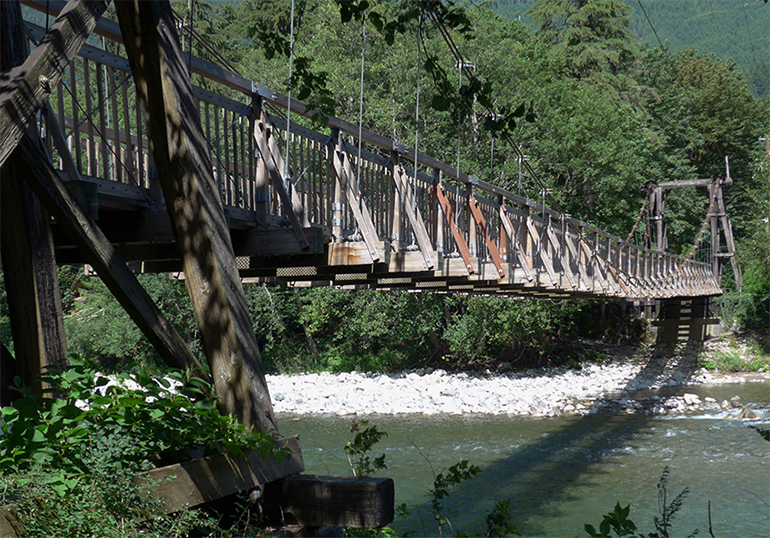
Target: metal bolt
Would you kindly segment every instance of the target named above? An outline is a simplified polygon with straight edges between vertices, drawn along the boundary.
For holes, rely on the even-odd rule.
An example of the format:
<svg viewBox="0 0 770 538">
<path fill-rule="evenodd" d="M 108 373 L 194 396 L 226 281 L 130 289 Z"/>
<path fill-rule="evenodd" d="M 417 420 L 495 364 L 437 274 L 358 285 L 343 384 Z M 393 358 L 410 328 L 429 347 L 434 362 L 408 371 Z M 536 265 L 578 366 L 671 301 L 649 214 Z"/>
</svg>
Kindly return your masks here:
<svg viewBox="0 0 770 538">
<path fill-rule="evenodd" d="M 45 75 L 40 75 L 39 78 L 39 83 L 41 87 L 45 92 L 50 93 L 51 93 L 52 89 L 51 86 L 51 82 L 49 78 L 44 76 Z"/>
</svg>

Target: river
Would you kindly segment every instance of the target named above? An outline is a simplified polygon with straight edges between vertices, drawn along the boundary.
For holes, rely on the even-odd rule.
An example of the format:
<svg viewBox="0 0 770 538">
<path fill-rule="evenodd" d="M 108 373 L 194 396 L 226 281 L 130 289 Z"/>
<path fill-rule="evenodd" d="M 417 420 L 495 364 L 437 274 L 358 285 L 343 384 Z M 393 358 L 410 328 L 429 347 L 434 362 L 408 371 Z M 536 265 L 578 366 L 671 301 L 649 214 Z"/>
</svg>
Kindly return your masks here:
<svg viewBox="0 0 770 538">
<path fill-rule="evenodd" d="M 370 416 L 365 418 L 389 434 L 375 448 L 373 455 L 385 454 L 388 470 L 379 474 L 395 479 L 396 505 L 407 504 L 412 516 L 398 517 L 391 526 L 400 533 L 415 531 L 417 536 L 434 536 L 438 534 L 430 509 L 429 489 L 435 473 L 463 459 L 482 468 L 480 475 L 453 488 L 446 502 L 454 528 L 472 535 L 484 533 L 484 516 L 497 499 L 510 498 L 514 521 L 523 536 L 552 538 L 586 536 L 583 526 L 588 522 L 598 528 L 602 515 L 612 510 L 616 502 L 631 505 L 630 517 L 645 534 L 654 531 L 652 517 L 658 514 L 657 481 L 666 466 L 670 469 L 668 491 L 670 500 L 687 486 L 689 493 L 673 524 L 672 536 L 686 536 L 697 527 L 700 536 L 709 536 L 708 504 L 711 500 L 711 517 L 714 535 L 719 538 L 770 538 L 770 444 L 748 425 L 770 428 L 770 384 L 764 382 L 735 385 L 699 386 L 658 391 L 660 395 L 692 393 L 722 401 L 737 395 L 761 417 L 751 421 L 726 418 L 727 412 L 713 408 L 676 416 L 620 415 L 605 414 L 545 418 L 472 415 L 455 416 L 437 415 Z M 307 474 L 350 475 L 343 445 L 351 436 L 351 417 L 280 414 L 278 418 L 282 435 L 300 435 Z"/>
</svg>

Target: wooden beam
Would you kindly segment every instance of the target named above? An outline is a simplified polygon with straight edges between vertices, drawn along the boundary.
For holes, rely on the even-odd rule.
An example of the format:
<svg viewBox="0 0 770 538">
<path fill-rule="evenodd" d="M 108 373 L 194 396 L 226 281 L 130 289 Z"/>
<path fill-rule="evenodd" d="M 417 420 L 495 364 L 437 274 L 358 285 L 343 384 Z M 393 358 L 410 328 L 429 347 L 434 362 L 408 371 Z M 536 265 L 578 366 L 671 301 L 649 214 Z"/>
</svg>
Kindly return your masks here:
<svg viewBox="0 0 770 538">
<path fill-rule="evenodd" d="M 254 126 L 253 134 L 268 174 L 272 182 L 274 190 L 278 193 L 283 205 L 283 210 L 286 214 L 302 249 L 310 248 L 302 232 L 302 223 L 296 209 L 302 209 L 295 192 L 291 197 L 284 187 L 285 170 L 280 152 L 274 155 L 268 138 L 272 137 L 264 111 L 260 106 L 260 115 Z M 304 211 L 300 214 L 304 216 Z"/>
<path fill-rule="evenodd" d="M 19 145 L 10 162 L 24 169 L 26 181 L 84 257 L 96 270 L 100 277 L 151 343 L 155 346 L 162 358 L 172 367 L 202 371 L 201 365 L 124 263 L 101 231 L 80 207 L 48 160 L 47 156 L 34 140 L 26 138 Z"/>
<path fill-rule="evenodd" d="M 260 455 L 258 450 L 249 451 L 237 457 L 225 453 L 151 470 L 138 477 L 136 481 L 147 481 L 156 497 L 163 502 L 163 513 L 172 513 L 240 492 L 244 492 L 304 471 L 304 465 L 298 437 L 287 438 L 276 441 L 277 455 L 264 458 Z"/>
<path fill-rule="evenodd" d="M 545 245 L 541 240 L 535 228 L 530 214 L 528 209 L 525 219 L 526 227 L 533 242 L 533 250 L 538 251 L 540 259 L 548 274 L 551 280 L 552 285 L 556 286 L 558 282 L 555 275 L 552 265 L 545 253 Z"/>
<path fill-rule="evenodd" d="M 395 492 L 393 479 L 387 478 L 322 477 L 298 475 L 289 477 L 275 484 L 269 484 L 264 493 L 265 511 L 269 521 L 281 524 L 297 524 L 303 527 L 373 528 L 381 528 L 393 522 L 395 511 Z"/>
<path fill-rule="evenodd" d="M 461 232 L 457 227 L 454 221 L 454 212 L 444 190 L 444 186 L 440 185 L 432 185 L 431 188 L 435 194 L 440 205 L 445 219 L 450 228 L 458 250 L 463 260 L 468 275 L 473 274 L 475 270 L 472 263 L 472 257 L 466 241 Z"/>
<path fill-rule="evenodd" d="M 566 252 L 562 247 L 558 240 L 551 224 L 550 215 L 547 219 L 545 226 L 548 239 L 554 251 L 558 257 L 564 274 L 567 278 L 572 289 L 576 289 L 577 285 L 573 277 L 572 273 L 566 253 Z"/>
<path fill-rule="evenodd" d="M 230 239 L 218 188 L 213 176 L 211 157 L 201 126 L 198 108 L 193 97 L 190 79 L 176 31 L 170 3 L 157 1 L 121 0 L 115 4 L 138 95 L 146 110 L 152 148 L 168 210 L 172 220 L 177 243 L 183 256 L 185 278 L 217 393 L 224 408 L 246 425 L 260 431 L 278 431 L 258 347 Z"/>
<path fill-rule="evenodd" d="M 53 89 L 59 82 L 70 63 L 95 26 L 108 4 L 110 0 L 71 0 L 64 8 L 43 39 L 21 66 L 8 76 L 0 77 L 0 159 L 0 167 L 6 161 L 21 139 L 36 112 L 44 105 Z"/>
<path fill-rule="evenodd" d="M 413 205 L 413 197 L 416 195 L 410 186 L 402 166 L 397 160 L 397 154 L 394 154 L 394 161 L 391 166 L 391 176 L 398 192 L 401 205 L 405 212 L 409 221 L 423 257 L 425 265 L 428 270 L 433 270 L 434 264 L 431 258 L 432 246 L 420 212 L 419 208 Z"/>
<path fill-rule="evenodd" d="M 23 179 L 27 171 L 16 163 L 8 163 L 0 168 L 0 189 L 2 200 L 2 212 L 0 218 L 3 268 L 15 354 L 15 369 L 23 384 L 36 392 L 44 388 L 39 378 L 46 366 L 63 367 L 67 365 L 67 352 L 63 321 L 61 298 L 55 261 L 50 217 Z M 24 63 L 26 56 L 26 40 L 23 34 L 23 23 L 19 1 L 0 2 L 0 69 L 7 70 Z M 34 129 L 28 128 L 35 137 Z M 0 390 L 7 391 L 7 385 Z"/>
<path fill-rule="evenodd" d="M 379 239 L 370 214 L 365 201 L 361 196 L 358 185 L 356 185 L 349 158 L 343 149 L 339 136 L 339 131 L 334 131 L 328 147 L 331 155 L 333 166 L 339 186 L 345 194 L 348 204 L 353 213 L 364 241 L 367 246 L 372 263 L 378 262 L 380 258 L 376 245 Z"/>
<path fill-rule="evenodd" d="M 478 206 L 478 201 L 474 198 L 472 194 L 469 194 L 467 202 L 474 220 L 478 225 L 485 240 L 486 245 L 492 258 L 498 273 L 498 277 L 501 279 L 505 277 L 505 273 L 503 269 L 503 261 L 497 248 L 490 236 L 489 229 L 481 211 Z"/>
<path fill-rule="evenodd" d="M 533 278 L 529 264 L 528 264 L 526 255 L 508 215 L 508 211 L 502 203 L 499 208 L 499 214 L 501 222 L 513 246 L 514 251 L 525 274 L 527 281 L 532 282 Z"/>
</svg>

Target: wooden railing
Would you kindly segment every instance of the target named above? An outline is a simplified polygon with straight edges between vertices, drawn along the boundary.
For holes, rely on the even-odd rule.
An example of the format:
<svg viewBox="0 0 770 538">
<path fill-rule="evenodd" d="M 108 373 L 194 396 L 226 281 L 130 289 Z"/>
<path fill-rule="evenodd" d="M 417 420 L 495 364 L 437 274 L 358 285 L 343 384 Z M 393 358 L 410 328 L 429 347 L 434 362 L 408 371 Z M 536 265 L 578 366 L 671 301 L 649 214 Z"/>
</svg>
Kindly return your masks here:
<svg viewBox="0 0 770 538">
<path fill-rule="evenodd" d="M 443 289 L 455 291 L 517 292 L 528 288 L 546 293 L 639 299 L 678 296 L 715 295 L 721 292 L 710 265 L 639 247 L 538 203 L 481 180 L 387 138 L 363 129 L 359 155 L 358 127 L 332 116 L 322 132 L 307 127 L 313 111 L 294 99 L 290 102 L 293 121 L 289 127 L 282 115 L 289 105 L 288 97 L 218 66 L 188 55 L 189 71 L 206 81 L 207 89 L 194 86 L 204 132 L 210 146 L 214 171 L 225 207 L 253 220 L 253 227 L 269 230 L 281 227 L 294 228 L 300 250 L 308 247 L 302 230 L 310 226 L 320 227 L 329 235 L 329 265 L 346 264 L 332 254 L 341 247 L 358 251 L 354 265 L 388 264 L 387 272 L 370 270 L 359 284 L 384 288 L 403 278 L 409 287 Z M 124 186 L 132 191 L 135 206 L 161 210 L 163 202 L 153 178 L 154 168 L 142 109 L 136 98 L 128 61 L 123 57 L 119 26 L 103 18 L 96 30 L 103 44 L 86 44 L 51 97 L 52 116 L 40 118 L 43 131 L 61 130 L 71 157 L 68 174 Z M 64 3 L 56 0 L 22 0 L 27 6 L 55 13 Z M 68 172 L 67 157 L 53 142 L 50 149 L 61 170 Z M 44 35 L 44 29 L 29 23 L 29 34 L 33 43 Z M 289 167 L 284 164 L 286 135 L 289 139 Z"/>
</svg>

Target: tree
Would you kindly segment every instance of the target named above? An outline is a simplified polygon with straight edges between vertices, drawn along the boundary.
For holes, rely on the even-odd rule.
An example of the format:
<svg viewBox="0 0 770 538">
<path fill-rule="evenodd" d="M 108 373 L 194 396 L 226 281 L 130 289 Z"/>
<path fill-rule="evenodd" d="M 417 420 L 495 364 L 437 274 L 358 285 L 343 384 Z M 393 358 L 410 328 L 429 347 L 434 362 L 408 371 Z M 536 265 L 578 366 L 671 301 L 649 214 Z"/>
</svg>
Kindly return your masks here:
<svg viewBox="0 0 770 538">
<path fill-rule="evenodd" d="M 539 0 L 529 13 L 539 27 L 536 35 L 543 41 L 551 45 L 551 53 L 565 58 L 565 75 L 579 79 L 589 79 L 614 93 L 616 98 L 631 102 L 636 102 L 638 86 L 629 73 L 639 55 L 638 42 L 628 27 L 631 8 L 619 0 Z"/>
</svg>

